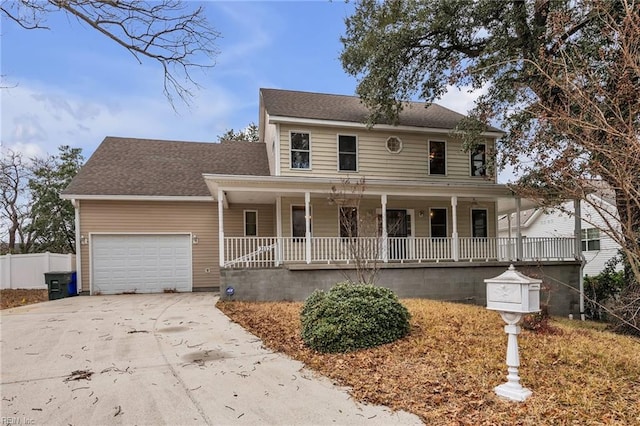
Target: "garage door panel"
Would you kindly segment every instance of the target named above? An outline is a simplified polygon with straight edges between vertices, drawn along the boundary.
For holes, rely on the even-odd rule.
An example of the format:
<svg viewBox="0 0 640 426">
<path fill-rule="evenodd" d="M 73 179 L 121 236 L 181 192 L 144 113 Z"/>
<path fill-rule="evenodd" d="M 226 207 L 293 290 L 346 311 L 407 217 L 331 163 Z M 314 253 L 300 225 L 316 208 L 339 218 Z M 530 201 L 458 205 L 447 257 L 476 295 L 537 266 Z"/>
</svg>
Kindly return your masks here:
<svg viewBox="0 0 640 426">
<path fill-rule="evenodd" d="M 128 292 L 146 293 L 161 292 L 170 289 L 180 291 L 192 291 L 191 239 L 189 235 L 157 234 L 159 235 L 98 235 L 92 236 L 91 259 L 93 291 L 105 294 L 114 294 Z"/>
</svg>

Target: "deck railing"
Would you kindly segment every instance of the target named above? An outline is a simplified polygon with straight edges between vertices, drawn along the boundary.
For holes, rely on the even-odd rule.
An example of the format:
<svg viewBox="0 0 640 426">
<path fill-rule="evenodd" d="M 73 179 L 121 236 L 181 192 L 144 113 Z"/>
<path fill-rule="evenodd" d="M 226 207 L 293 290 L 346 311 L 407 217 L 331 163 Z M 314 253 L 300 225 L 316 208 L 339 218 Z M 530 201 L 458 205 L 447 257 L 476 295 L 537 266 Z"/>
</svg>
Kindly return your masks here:
<svg viewBox="0 0 640 426">
<path fill-rule="evenodd" d="M 518 239 L 497 237 L 481 238 L 462 237 L 457 239 L 457 246 L 452 238 L 409 237 L 405 238 L 392 237 L 385 239 L 378 237 L 358 237 L 352 238 L 330 237 L 311 237 L 310 250 L 308 254 L 306 238 L 280 237 L 225 237 L 224 256 L 224 266 L 234 268 L 258 268 L 273 267 L 286 263 L 324 263 L 349 264 L 355 261 L 372 261 L 410 263 L 450 261 L 454 260 L 475 262 L 492 260 L 507 261 L 518 260 Z M 571 260 L 575 258 L 574 238 L 522 238 L 520 260 Z"/>
</svg>

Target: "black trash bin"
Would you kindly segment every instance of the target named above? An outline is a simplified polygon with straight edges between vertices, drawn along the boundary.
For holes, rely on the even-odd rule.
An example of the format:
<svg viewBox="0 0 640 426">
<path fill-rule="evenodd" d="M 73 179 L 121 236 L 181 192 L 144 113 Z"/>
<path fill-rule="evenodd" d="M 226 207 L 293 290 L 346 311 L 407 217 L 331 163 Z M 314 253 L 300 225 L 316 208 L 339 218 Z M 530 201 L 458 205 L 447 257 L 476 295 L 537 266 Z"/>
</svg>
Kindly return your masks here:
<svg viewBox="0 0 640 426">
<path fill-rule="evenodd" d="M 71 271 L 67 272 L 51 272 L 45 273 L 45 279 L 48 289 L 49 300 L 54 300 L 77 295 L 77 276 L 75 271 Z"/>
</svg>

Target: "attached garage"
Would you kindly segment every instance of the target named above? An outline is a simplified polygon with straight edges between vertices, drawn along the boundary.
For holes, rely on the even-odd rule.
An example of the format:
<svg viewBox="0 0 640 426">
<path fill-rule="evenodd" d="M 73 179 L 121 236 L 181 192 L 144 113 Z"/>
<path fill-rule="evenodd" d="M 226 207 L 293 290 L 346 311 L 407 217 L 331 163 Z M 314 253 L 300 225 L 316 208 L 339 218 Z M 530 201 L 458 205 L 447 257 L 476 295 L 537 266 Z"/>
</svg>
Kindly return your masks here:
<svg viewBox="0 0 640 426">
<path fill-rule="evenodd" d="M 218 204 L 204 180 L 203 174 L 270 176 L 270 170 L 265 143 L 233 141 L 218 143 L 166 141 L 143 139 L 106 137 L 60 196 L 71 201 L 75 209 L 78 287 L 82 293 L 99 294 L 181 291 L 217 291 L 220 285 L 219 233 Z M 243 236 L 243 210 L 261 208 L 239 203 L 229 207 L 225 224 L 230 236 Z M 274 206 L 263 208 L 268 212 L 259 216 L 264 223 L 273 223 Z"/>
<path fill-rule="evenodd" d="M 190 234 L 92 234 L 90 242 L 91 272 L 92 294 L 149 293 L 160 293 L 166 291 L 192 292 L 192 239 Z"/>
</svg>

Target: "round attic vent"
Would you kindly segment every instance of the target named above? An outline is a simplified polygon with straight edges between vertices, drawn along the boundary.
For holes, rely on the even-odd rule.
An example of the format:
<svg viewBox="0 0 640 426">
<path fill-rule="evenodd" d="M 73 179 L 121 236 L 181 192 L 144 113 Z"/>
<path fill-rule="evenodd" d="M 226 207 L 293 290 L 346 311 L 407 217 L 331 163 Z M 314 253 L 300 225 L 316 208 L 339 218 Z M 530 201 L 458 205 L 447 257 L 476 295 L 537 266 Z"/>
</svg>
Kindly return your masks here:
<svg viewBox="0 0 640 426">
<path fill-rule="evenodd" d="M 401 139 L 395 136 L 390 136 L 386 141 L 386 149 L 391 153 L 395 154 L 399 153 L 402 149 L 403 145 Z"/>
</svg>

